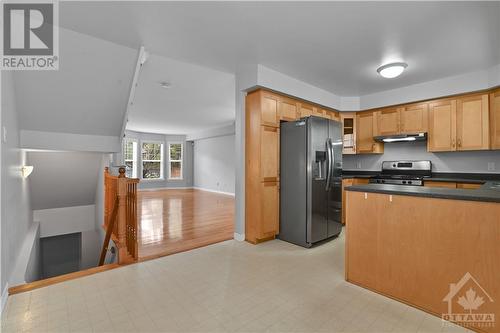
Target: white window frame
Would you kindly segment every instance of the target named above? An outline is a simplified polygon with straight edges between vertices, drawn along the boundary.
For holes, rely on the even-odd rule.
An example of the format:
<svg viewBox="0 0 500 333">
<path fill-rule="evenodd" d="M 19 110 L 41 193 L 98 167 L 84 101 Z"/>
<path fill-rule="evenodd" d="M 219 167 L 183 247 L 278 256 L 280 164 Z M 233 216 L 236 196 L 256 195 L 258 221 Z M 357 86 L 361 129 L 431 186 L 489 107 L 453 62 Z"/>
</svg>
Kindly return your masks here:
<svg viewBox="0 0 500 333">
<path fill-rule="evenodd" d="M 149 181 L 164 181 L 164 167 L 165 169 L 164 161 L 164 157 L 165 153 L 164 149 L 166 144 L 162 141 L 154 140 L 141 140 L 140 145 L 140 149 L 139 153 L 141 164 L 140 162 L 141 168 L 140 177 L 142 181 L 148 182 Z M 144 160 L 142 157 L 142 147 L 144 143 L 160 144 L 160 178 L 143 178 L 143 163 L 146 162 L 157 162 L 157 160 Z"/>
<path fill-rule="evenodd" d="M 133 138 L 129 138 L 125 137 L 123 141 L 122 148 L 122 157 L 123 163 L 122 163 L 124 166 L 126 161 L 131 161 L 132 163 L 132 178 L 138 178 L 138 153 L 139 143 L 137 139 Z M 130 142 L 135 143 L 135 151 L 134 149 L 132 150 L 133 158 L 132 160 L 126 160 L 125 157 L 125 146 L 127 141 Z"/>
<path fill-rule="evenodd" d="M 167 143 L 168 163 L 168 180 L 183 180 L 183 168 L 184 148 L 184 142 L 180 141 L 172 141 Z M 179 160 L 171 160 L 170 157 L 170 146 L 175 144 L 180 144 L 181 148 L 181 159 Z M 171 174 L 171 163 L 173 162 L 180 162 L 180 177 L 172 177 Z"/>
</svg>

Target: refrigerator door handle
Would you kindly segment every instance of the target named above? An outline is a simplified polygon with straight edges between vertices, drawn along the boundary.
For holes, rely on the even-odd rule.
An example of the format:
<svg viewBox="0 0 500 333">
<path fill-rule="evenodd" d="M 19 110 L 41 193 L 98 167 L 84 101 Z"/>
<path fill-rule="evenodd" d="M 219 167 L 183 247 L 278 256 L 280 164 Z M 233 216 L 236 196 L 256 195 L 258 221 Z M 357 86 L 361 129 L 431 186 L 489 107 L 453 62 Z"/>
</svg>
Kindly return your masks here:
<svg viewBox="0 0 500 333">
<path fill-rule="evenodd" d="M 326 141 L 327 159 L 327 167 L 326 184 L 325 189 L 327 192 L 330 188 L 331 179 L 332 175 L 333 163 L 333 155 L 331 139 L 329 137 Z"/>
</svg>

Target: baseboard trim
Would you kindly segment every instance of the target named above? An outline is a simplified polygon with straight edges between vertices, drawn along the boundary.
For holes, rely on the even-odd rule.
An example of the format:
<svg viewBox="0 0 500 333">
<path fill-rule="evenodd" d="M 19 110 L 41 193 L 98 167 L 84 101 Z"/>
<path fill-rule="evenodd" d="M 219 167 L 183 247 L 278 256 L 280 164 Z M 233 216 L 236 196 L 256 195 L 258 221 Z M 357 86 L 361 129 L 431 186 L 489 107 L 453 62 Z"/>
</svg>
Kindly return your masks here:
<svg viewBox="0 0 500 333">
<path fill-rule="evenodd" d="M 233 238 L 237 241 L 244 241 L 245 239 L 245 234 L 240 234 L 235 232 L 233 237 L 235 237 Z"/>
<path fill-rule="evenodd" d="M 200 187 L 193 187 L 193 189 L 195 189 L 210 192 L 226 195 L 233 196 L 235 196 L 235 193 L 226 192 L 214 190 Z"/>
<path fill-rule="evenodd" d="M 9 293 L 8 294 L 9 285 L 7 282 L 6 285 L 3 291 L 2 290 L 0 305 L 0 314 L 4 312 L 3 311 L 5 307 L 6 303 L 8 299 Z"/>
<path fill-rule="evenodd" d="M 171 190 L 188 189 L 193 189 L 193 187 L 156 187 L 152 188 L 141 188 L 137 190 L 140 191 L 154 191 L 167 190 Z"/>
</svg>

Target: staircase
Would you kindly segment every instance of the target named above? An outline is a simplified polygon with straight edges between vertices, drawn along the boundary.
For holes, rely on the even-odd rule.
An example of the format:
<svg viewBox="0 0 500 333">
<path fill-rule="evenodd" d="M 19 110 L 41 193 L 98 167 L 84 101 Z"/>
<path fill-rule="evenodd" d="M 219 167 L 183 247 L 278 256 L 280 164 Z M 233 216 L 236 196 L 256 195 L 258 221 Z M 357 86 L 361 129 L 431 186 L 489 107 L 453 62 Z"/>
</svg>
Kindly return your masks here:
<svg viewBox="0 0 500 333">
<path fill-rule="evenodd" d="M 114 176 L 109 173 L 109 168 L 106 167 L 104 172 L 105 192 L 104 224 L 103 228 L 106 232 L 99 262 L 99 266 L 103 266 L 109 245 L 109 241 L 112 239 L 117 248 L 117 263 L 120 265 L 129 264 L 138 261 L 137 220 L 137 186 L 139 179 L 125 177 L 125 168 L 121 167 L 118 176 Z"/>
</svg>

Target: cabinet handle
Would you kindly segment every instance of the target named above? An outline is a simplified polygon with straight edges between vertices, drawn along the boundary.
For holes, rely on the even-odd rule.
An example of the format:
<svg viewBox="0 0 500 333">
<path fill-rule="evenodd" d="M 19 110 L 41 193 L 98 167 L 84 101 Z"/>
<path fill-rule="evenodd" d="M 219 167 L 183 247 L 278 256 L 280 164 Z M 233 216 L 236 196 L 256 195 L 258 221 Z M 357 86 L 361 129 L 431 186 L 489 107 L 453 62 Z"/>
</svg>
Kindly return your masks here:
<svg viewBox="0 0 500 333">
<path fill-rule="evenodd" d="M 458 147 L 461 147 L 461 139 L 458 139 Z"/>
<path fill-rule="evenodd" d="M 452 139 L 452 148 L 455 148 L 455 139 Z"/>
</svg>

